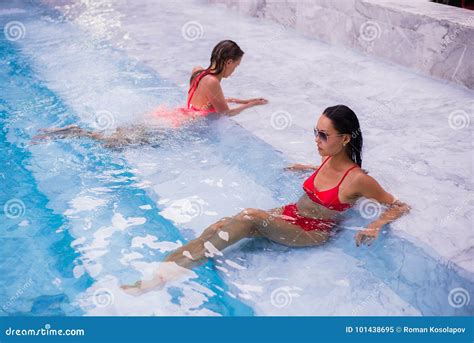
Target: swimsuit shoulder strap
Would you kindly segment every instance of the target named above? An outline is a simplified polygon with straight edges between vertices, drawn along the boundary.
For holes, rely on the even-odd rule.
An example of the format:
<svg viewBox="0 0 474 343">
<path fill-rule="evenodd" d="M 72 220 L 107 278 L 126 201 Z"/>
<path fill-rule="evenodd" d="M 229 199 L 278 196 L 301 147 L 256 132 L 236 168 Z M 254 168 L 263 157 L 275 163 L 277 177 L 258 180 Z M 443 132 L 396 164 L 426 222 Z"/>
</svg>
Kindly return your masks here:
<svg viewBox="0 0 474 343">
<path fill-rule="evenodd" d="M 314 189 L 315 192 L 316 190 L 314 186 L 314 180 L 319 171 L 324 165 L 331 157 L 329 157 L 325 159 L 321 164 L 309 178 L 305 181 L 305 186 L 307 182 L 308 184 L 307 188 L 308 186 L 310 189 Z"/>
<path fill-rule="evenodd" d="M 331 157 L 331 156 L 327 158 L 326 158 L 319 167 L 318 167 L 313 175 L 316 176 L 316 175 L 319 171 L 324 165 Z"/>
<path fill-rule="evenodd" d="M 187 108 L 189 108 L 192 98 L 197 88 L 199 83 L 203 77 L 211 73 L 210 72 L 209 70 L 204 70 L 194 78 L 191 83 L 190 87 L 188 91 L 188 95 Z"/>
<path fill-rule="evenodd" d="M 339 187 L 340 185 L 343 181 L 350 171 L 357 167 L 357 166 L 358 165 L 354 166 L 348 169 L 343 176 L 339 182 L 336 187 Z"/>
</svg>

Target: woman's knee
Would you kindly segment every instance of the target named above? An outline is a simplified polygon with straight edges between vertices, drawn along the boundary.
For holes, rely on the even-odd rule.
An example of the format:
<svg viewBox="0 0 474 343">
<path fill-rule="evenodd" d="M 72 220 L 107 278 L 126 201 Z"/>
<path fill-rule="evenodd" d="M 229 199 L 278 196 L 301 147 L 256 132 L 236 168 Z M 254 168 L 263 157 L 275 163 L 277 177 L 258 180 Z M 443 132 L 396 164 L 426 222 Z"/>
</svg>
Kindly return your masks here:
<svg viewBox="0 0 474 343">
<path fill-rule="evenodd" d="M 225 224 L 231 220 L 232 220 L 232 217 L 224 217 L 222 218 L 216 223 L 221 225 Z"/>
<path fill-rule="evenodd" d="M 201 238 L 206 239 L 208 239 L 219 233 L 219 232 L 225 225 L 229 223 L 232 218 L 230 217 L 224 217 L 210 226 L 206 229 L 205 229 L 201 235 Z"/>
<path fill-rule="evenodd" d="M 252 209 L 248 209 L 243 211 L 231 218 L 223 218 L 221 221 L 217 222 L 214 228 L 218 234 L 223 236 L 228 235 L 232 237 L 252 237 L 255 230 L 255 225 L 254 221 L 259 217 L 256 212 Z"/>
<path fill-rule="evenodd" d="M 258 209 L 251 208 L 247 208 L 240 212 L 238 216 L 240 220 L 250 221 L 256 224 L 258 224 L 265 220 L 265 219 L 268 215 L 265 211 Z"/>
</svg>

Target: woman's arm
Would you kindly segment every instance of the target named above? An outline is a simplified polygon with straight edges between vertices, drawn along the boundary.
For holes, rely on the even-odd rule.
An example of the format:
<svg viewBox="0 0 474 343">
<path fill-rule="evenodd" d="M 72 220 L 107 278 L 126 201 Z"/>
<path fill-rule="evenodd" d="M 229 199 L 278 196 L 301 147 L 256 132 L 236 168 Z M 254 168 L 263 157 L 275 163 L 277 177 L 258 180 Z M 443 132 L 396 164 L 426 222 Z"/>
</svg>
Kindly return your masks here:
<svg viewBox="0 0 474 343">
<path fill-rule="evenodd" d="M 295 164 L 293 164 L 285 168 L 285 170 L 296 171 L 302 171 L 315 170 L 319 167 L 311 165 L 309 165 L 301 164 L 297 163 Z"/>
<path fill-rule="evenodd" d="M 228 116 L 234 116 L 240 113 L 246 109 L 256 106 L 261 105 L 263 105 L 267 103 L 267 101 L 254 101 L 244 104 L 232 109 L 230 109 L 227 111 L 222 113 Z"/>
<path fill-rule="evenodd" d="M 226 100 L 229 104 L 230 103 L 245 104 L 248 103 L 248 100 L 239 99 L 235 98 L 226 98 Z"/>
<path fill-rule="evenodd" d="M 257 100 L 265 100 L 267 99 L 261 98 L 255 98 L 244 100 L 245 99 L 230 98 L 226 98 L 226 101 L 229 103 L 246 104 L 250 103 L 251 102 Z"/>
<path fill-rule="evenodd" d="M 359 189 L 359 194 L 366 198 L 374 200 L 376 206 L 388 205 L 388 208 L 378 218 L 369 224 L 367 228 L 358 232 L 356 236 L 356 245 L 365 244 L 369 245 L 377 238 L 382 226 L 392 222 L 399 218 L 410 211 L 410 207 L 406 204 L 398 200 L 391 194 L 385 191 L 375 179 L 366 174 L 361 174 L 357 179 L 355 188 Z"/>
<path fill-rule="evenodd" d="M 207 78 L 200 81 L 203 82 L 206 90 L 208 100 L 213 106 L 218 113 L 224 114 L 228 116 L 233 116 L 238 114 L 244 110 L 251 107 L 265 104 L 269 102 L 264 99 L 260 99 L 252 100 L 235 108 L 231 109 L 228 107 L 227 102 L 222 91 L 222 89 L 218 80 L 214 78 Z"/>
<path fill-rule="evenodd" d="M 316 170 L 320 167 L 318 166 L 308 165 L 296 163 L 297 164 L 293 164 L 285 168 L 285 170 L 298 171 L 303 171 Z M 324 163 L 325 157 L 323 156 L 321 156 L 321 163 Z"/>
</svg>

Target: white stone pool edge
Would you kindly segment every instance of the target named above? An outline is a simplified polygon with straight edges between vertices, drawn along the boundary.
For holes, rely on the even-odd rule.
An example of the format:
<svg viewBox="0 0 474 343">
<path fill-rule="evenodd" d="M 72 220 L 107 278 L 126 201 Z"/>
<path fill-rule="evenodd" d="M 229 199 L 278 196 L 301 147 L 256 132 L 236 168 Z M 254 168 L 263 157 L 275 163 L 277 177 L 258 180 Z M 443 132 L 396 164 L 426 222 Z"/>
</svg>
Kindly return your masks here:
<svg viewBox="0 0 474 343">
<path fill-rule="evenodd" d="M 355 0 L 333 1 L 320 0 L 304 1 L 291 0 L 279 1 L 251 0 L 244 1 L 234 0 L 206 0 L 210 3 L 223 4 L 248 15 L 272 20 L 280 24 L 285 28 L 292 28 L 311 38 L 315 38 L 330 44 L 354 49 L 395 63 L 430 76 L 461 85 L 469 89 L 474 89 L 474 64 L 467 61 L 474 61 L 474 11 L 430 2 L 426 0 L 404 0 L 400 1 L 388 0 Z"/>
</svg>

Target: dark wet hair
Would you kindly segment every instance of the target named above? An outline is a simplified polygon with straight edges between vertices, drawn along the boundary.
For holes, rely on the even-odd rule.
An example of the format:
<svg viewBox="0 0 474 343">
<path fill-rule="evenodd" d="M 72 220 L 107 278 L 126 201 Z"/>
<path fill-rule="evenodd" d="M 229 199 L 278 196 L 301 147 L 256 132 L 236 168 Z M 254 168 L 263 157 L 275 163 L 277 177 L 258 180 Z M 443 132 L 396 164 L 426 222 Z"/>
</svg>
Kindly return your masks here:
<svg viewBox="0 0 474 343">
<path fill-rule="evenodd" d="M 218 43 L 213 49 L 210 60 L 210 64 L 209 67 L 203 70 L 199 70 L 193 73 L 190 80 L 190 83 L 201 73 L 205 71 L 211 71 L 210 74 L 216 75 L 221 73 L 224 69 L 226 61 L 230 60 L 238 60 L 245 54 L 240 48 L 234 41 L 230 40 L 223 40 Z"/>
<path fill-rule="evenodd" d="M 338 105 L 329 107 L 324 110 L 323 114 L 331 120 L 334 127 L 340 134 L 350 134 L 350 142 L 345 147 L 346 153 L 350 159 L 360 167 L 362 166 L 362 156 L 363 138 L 358 119 L 355 113 L 348 107 L 344 105 Z"/>
</svg>

